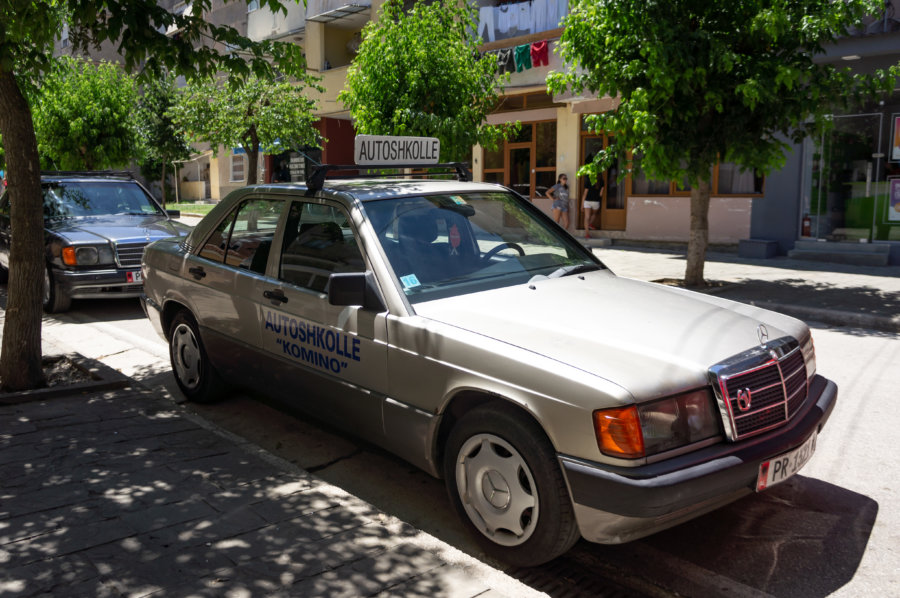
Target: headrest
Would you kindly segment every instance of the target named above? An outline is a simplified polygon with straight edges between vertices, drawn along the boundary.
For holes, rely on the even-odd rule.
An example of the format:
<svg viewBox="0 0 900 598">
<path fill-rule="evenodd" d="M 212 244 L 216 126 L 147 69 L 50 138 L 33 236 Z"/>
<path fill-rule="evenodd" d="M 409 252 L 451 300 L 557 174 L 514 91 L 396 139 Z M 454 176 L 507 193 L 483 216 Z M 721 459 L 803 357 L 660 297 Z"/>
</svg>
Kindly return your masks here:
<svg viewBox="0 0 900 598">
<path fill-rule="evenodd" d="M 398 235 L 402 241 L 411 240 L 421 244 L 430 244 L 438 237 L 438 230 L 436 218 L 435 210 L 428 210 L 426 211 L 417 211 L 405 214 L 400 217 L 398 221 Z"/>
</svg>

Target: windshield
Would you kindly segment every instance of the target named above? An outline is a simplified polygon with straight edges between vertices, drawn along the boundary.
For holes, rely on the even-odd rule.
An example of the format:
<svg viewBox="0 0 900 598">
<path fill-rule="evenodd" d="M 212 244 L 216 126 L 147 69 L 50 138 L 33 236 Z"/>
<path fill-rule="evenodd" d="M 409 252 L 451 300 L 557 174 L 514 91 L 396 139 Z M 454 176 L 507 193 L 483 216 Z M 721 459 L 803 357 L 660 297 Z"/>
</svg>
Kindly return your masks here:
<svg viewBox="0 0 900 598">
<path fill-rule="evenodd" d="M 160 209 L 137 183 L 120 181 L 97 182 L 56 182 L 43 185 L 44 214 L 47 219 L 94 216 L 119 215 L 123 214 L 136 215 L 163 215 Z"/>
<path fill-rule="evenodd" d="M 550 220 L 509 193 L 501 191 L 388 199 L 366 202 L 364 208 L 384 248 L 385 253 L 405 293 L 412 303 L 526 283 L 536 275 L 555 277 L 604 267 L 591 253 L 574 240 L 555 228 Z"/>
</svg>

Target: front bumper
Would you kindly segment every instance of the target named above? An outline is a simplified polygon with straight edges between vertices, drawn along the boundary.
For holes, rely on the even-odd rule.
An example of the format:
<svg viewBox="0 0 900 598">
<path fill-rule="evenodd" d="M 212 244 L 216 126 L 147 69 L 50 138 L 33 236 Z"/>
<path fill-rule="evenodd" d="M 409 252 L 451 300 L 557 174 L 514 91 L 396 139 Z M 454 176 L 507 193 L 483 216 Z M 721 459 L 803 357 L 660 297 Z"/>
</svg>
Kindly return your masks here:
<svg viewBox="0 0 900 598">
<path fill-rule="evenodd" d="M 77 270 L 53 269 L 53 276 L 61 291 L 73 299 L 114 298 L 135 298 L 140 296 L 142 292 L 142 282 L 129 282 L 128 275 L 140 272 L 140 267 L 134 268 L 114 268 L 90 270 Z"/>
<path fill-rule="evenodd" d="M 603 543 L 622 543 L 648 535 L 701 515 L 754 491 L 760 463 L 798 447 L 813 433 L 821 430 L 833 410 L 837 397 L 837 385 L 817 374 L 810 383 L 809 395 L 805 405 L 788 424 L 763 435 L 736 443 L 721 443 L 684 455 L 649 465 L 631 468 L 609 466 L 561 455 L 559 459 L 568 483 L 581 533 L 587 540 Z"/>
</svg>

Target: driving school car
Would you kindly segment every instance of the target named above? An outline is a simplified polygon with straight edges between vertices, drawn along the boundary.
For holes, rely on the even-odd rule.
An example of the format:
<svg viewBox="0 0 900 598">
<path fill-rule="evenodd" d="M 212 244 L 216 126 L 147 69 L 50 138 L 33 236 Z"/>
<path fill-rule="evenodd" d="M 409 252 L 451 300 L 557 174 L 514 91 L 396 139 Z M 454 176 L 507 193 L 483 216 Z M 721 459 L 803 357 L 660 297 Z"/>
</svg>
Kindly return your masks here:
<svg viewBox="0 0 900 598">
<path fill-rule="evenodd" d="M 810 459 L 837 397 L 836 384 L 818 375 L 810 329 L 797 319 L 720 298 L 615 276 L 601 261 L 525 199 L 499 185 L 469 182 L 466 167 L 450 164 L 458 179 L 335 177 L 336 172 L 356 167 L 321 167 L 303 184 L 261 185 L 234 191 L 185 238 L 153 243 L 143 255 L 144 306 L 157 331 L 168 341 L 176 381 L 188 399 L 214 401 L 229 387 L 242 386 L 269 393 L 382 446 L 445 481 L 454 508 L 488 552 L 516 565 L 535 565 L 567 551 L 579 537 L 602 543 L 621 543 L 662 530 L 790 478 Z"/>
</svg>

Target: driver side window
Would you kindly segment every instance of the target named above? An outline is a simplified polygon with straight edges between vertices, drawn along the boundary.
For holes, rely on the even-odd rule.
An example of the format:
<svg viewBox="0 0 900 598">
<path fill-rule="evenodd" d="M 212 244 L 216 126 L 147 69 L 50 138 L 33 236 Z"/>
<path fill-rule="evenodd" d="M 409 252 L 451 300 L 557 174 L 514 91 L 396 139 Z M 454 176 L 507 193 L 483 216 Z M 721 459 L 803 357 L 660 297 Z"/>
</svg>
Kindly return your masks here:
<svg viewBox="0 0 900 598">
<path fill-rule="evenodd" d="M 365 272 L 365 264 L 347 215 L 337 207 L 307 202 L 293 202 L 287 220 L 280 259 L 279 280 L 318 292 L 325 292 L 330 274 L 334 272 Z"/>
</svg>

